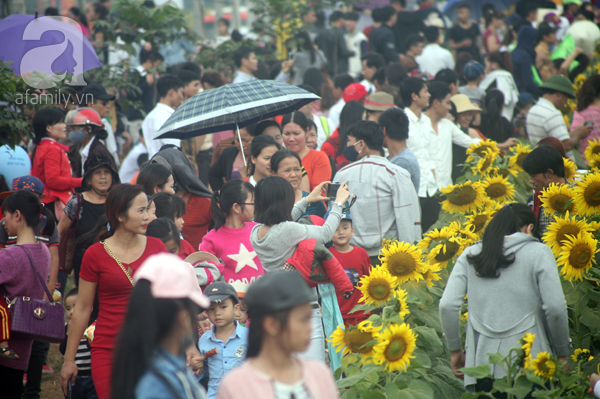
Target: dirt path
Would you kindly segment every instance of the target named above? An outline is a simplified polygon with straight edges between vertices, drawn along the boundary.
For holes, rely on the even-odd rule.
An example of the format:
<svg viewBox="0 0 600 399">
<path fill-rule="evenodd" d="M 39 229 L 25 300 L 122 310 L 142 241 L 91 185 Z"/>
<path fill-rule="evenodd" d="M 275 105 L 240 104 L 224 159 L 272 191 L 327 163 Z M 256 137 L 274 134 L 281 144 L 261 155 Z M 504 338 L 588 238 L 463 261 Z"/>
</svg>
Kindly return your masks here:
<svg viewBox="0 0 600 399">
<path fill-rule="evenodd" d="M 58 348 L 59 344 L 51 344 L 48 356 L 48 365 L 54 369 L 54 373 L 50 374 L 43 374 L 42 379 L 42 391 L 40 395 L 41 399 L 64 399 L 64 396 L 60 387 L 60 372 L 63 362 L 63 357 Z"/>
</svg>

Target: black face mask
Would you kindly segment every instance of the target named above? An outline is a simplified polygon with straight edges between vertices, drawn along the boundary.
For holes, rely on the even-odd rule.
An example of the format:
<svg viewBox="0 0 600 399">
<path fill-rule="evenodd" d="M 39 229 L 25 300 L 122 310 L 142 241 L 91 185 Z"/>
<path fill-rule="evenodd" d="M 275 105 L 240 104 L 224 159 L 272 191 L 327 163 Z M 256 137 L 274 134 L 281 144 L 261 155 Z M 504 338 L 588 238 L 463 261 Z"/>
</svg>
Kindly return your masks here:
<svg viewBox="0 0 600 399">
<path fill-rule="evenodd" d="M 347 160 L 351 162 L 355 162 L 358 158 L 359 153 L 355 148 L 356 142 L 355 145 L 346 146 L 343 151 L 343 154 Z"/>
</svg>

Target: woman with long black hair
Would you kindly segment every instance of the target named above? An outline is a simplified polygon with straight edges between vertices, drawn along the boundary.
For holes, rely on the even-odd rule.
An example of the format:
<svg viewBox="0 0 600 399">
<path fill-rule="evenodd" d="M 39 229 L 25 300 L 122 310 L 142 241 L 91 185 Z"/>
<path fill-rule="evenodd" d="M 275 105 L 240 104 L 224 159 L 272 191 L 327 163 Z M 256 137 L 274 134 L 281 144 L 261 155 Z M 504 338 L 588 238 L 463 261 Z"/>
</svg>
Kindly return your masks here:
<svg viewBox="0 0 600 399">
<path fill-rule="evenodd" d="M 497 89 L 491 89 L 486 94 L 484 100 L 484 106 L 485 110 L 481 117 L 480 125 L 476 127 L 488 138 L 497 142 L 499 147 L 505 155 L 508 151 L 508 149 L 518 143 L 512 124 L 501 114 L 504 107 L 504 102 L 505 98 L 503 93 Z"/>
<path fill-rule="evenodd" d="M 362 120 L 365 110 L 364 105 L 357 101 L 353 100 L 346 103 L 340 114 L 340 125 L 331 135 L 322 146 L 321 151 L 325 153 L 336 161 L 338 170 L 343 166 L 349 162 L 344 156 L 343 151 L 347 145 L 347 133 L 349 126 L 358 121 Z M 344 165 L 339 165 L 344 161 Z"/>
<path fill-rule="evenodd" d="M 517 346 L 526 333 L 536 334 L 530 354 L 535 358 L 540 351 L 557 355 L 560 360 L 566 363 L 570 347 L 567 308 L 554 256 L 550 248 L 532 235 L 536 221 L 534 214 L 528 206 L 518 203 L 511 203 L 499 210 L 485 230 L 482 241 L 466 249 L 455 264 L 440 302 L 440 318 L 447 346 L 452 355 L 451 366 L 456 376 L 463 378 L 465 386 L 475 386 L 477 392 L 491 390 L 494 379 L 505 376 L 504 368 L 489 363 L 488 353 L 499 353 L 506 356 L 511 348 Z M 466 294 L 468 297 L 469 316 L 466 328 L 466 341 L 467 353 L 463 351 L 459 328 L 460 310 Z M 477 379 L 459 372 L 459 368 L 489 365 L 493 378 Z"/>
<path fill-rule="evenodd" d="M 294 54 L 293 59 L 294 76 L 292 84 L 297 86 L 304 83 L 304 79 L 305 73 L 309 68 L 314 67 L 320 70 L 324 69 L 327 62 L 325 57 L 321 50 L 316 49 L 307 31 L 300 31 L 296 36 L 296 40 L 298 44 L 297 52 Z"/>
<path fill-rule="evenodd" d="M 208 298 L 202 294 L 192 267 L 174 255 L 162 254 L 150 258 L 140 267 L 134 279 L 135 283 L 127 310 L 126 319 L 119 337 L 115 354 L 111 394 L 111 399 L 140 399 L 161 397 L 195 399 L 205 399 L 205 393 L 187 367 L 185 353 L 197 340 L 197 316 L 202 308 L 207 309 L 210 305 Z"/>
</svg>

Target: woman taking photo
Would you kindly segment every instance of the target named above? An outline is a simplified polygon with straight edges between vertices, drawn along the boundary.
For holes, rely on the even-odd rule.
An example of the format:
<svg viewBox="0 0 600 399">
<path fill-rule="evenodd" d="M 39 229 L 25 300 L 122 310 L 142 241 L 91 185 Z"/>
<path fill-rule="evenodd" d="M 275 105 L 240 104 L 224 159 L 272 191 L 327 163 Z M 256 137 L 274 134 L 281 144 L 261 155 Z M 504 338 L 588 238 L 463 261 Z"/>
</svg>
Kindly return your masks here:
<svg viewBox="0 0 600 399">
<path fill-rule="evenodd" d="M 515 107 L 519 99 L 519 93 L 512 74 L 512 62 L 510 53 L 496 51 L 486 55 L 485 65 L 486 77 L 479 83 L 479 87 L 487 92 L 490 89 L 494 88 L 499 90 L 505 95 L 502 114 L 507 120 L 512 121 Z"/>
<path fill-rule="evenodd" d="M 291 185 L 294 191 L 294 203 L 297 203 L 310 194 L 302 190 L 300 186 L 302 179 L 302 167 L 300 157 L 297 153 L 288 149 L 283 149 L 275 153 L 271 159 L 271 170 L 273 175 L 281 177 L 288 181 Z M 305 212 L 300 217 L 307 215 L 316 215 L 324 218 L 325 214 L 327 211 L 323 202 L 319 202 L 310 203 Z"/>
<path fill-rule="evenodd" d="M 17 237 L 16 245 L 0 250 L 0 292 L 10 300 L 23 296 L 40 300 L 44 299 L 45 290 L 40 282 L 26 251 L 29 252 L 42 279 L 46 282 L 50 273 L 51 255 L 46 244 L 38 242 L 34 230 L 38 224 L 42 215 L 46 215 L 47 221 L 42 234 L 49 237 L 54 231 L 55 223 L 51 213 L 40 202 L 36 194 L 26 191 L 17 191 L 6 198 L 2 203 L 3 221 L 3 228 L 7 230 L 8 235 Z M 2 355 L 0 359 L 0 386 L 2 390 L 2 397 L 8 399 L 21 399 L 23 387 L 23 375 L 28 366 L 33 343 L 33 339 L 11 336 L 8 342 L 7 350 L 2 347 Z"/>
<path fill-rule="evenodd" d="M 330 179 L 332 174 L 331 166 L 328 158 L 326 154 L 316 150 L 306 147 L 306 140 L 309 128 L 306 116 L 301 112 L 296 111 L 285 115 L 282 121 L 282 126 L 284 143 L 286 148 L 293 151 L 298 154 L 307 173 L 311 191 L 321 183 Z"/>
<path fill-rule="evenodd" d="M 542 351 L 557 355 L 566 364 L 570 348 L 567 308 L 554 256 L 550 248 L 531 235 L 537 218 L 526 204 L 512 203 L 499 210 L 485 230 L 482 241 L 466 249 L 455 264 L 440 302 L 440 318 L 448 348 L 452 355 L 451 366 L 456 376 L 463 378 L 466 387 L 474 385 L 477 392 L 490 392 L 495 378 L 501 378 L 506 374 L 502 367 L 490 364 L 487 353 L 497 353 L 506 356 L 511 348 L 517 346 L 526 333 L 536 334 L 531 353 L 534 359 Z M 459 328 L 460 308 L 468 294 L 469 317 L 466 327 L 466 354 L 463 350 Z M 493 378 L 479 379 L 463 374 L 457 370 L 463 367 L 475 367 L 488 364 Z"/>
<path fill-rule="evenodd" d="M 99 399 L 108 399 L 110 395 L 112 361 L 114 353 L 115 342 L 124 320 L 127 305 L 133 285 L 133 276 L 144 261 L 153 254 L 167 251 L 165 246 L 160 239 L 145 236 L 149 218 L 147 196 L 138 185 L 121 184 L 114 187 L 108 194 L 105 205 L 108 231 L 100 236 L 100 242 L 93 245 L 85 252 L 81 266 L 78 299 L 69 328 L 67 344 L 61 376 L 62 391 L 68 393 L 68 384 L 75 381 L 77 374 L 77 367 L 75 357 L 81 338 L 88 325 L 93 308 L 94 298 L 98 296 L 99 311 L 91 354 L 92 375 Z"/>
<path fill-rule="evenodd" d="M 124 324 L 117 345 L 115 356 L 111 399 L 181 398 L 192 399 L 203 399 L 207 396 L 186 365 L 185 351 L 197 341 L 197 317 L 201 308 L 206 309 L 210 306 L 210 301 L 202 294 L 192 267 L 173 255 L 165 254 L 151 257 L 139 269 L 135 277 L 135 286 L 132 291 Z"/>
<path fill-rule="evenodd" d="M 317 300 L 313 290 L 309 289 L 301 276 L 295 272 L 277 271 L 266 275 L 250 286 L 245 298 L 252 322 L 250 326 L 247 359 L 242 365 L 233 370 L 224 377 L 218 393 L 218 399 L 239 399 L 254 398 L 269 399 L 292 398 L 321 398 L 334 399 L 339 398 L 339 393 L 330 370 L 323 362 L 300 358 L 294 355 L 307 349 L 311 341 L 311 323 L 312 303 Z"/>
<path fill-rule="evenodd" d="M 250 161 L 248 167 L 248 176 L 247 181 L 254 186 L 263 178 L 271 175 L 271 166 L 270 168 L 271 159 L 274 153 L 281 149 L 281 147 L 271 135 L 262 135 L 255 138 L 252 142 L 250 149 Z"/>
<path fill-rule="evenodd" d="M 165 166 L 157 163 L 152 163 L 145 166 L 140 172 L 135 183 L 140 185 L 148 196 L 154 195 L 160 192 L 166 192 L 171 194 L 175 194 L 174 185 L 174 179 L 171 170 Z"/>
<path fill-rule="evenodd" d="M 590 121 L 594 121 L 591 133 L 585 138 L 580 141 L 579 152 L 585 160 L 585 151 L 591 140 L 596 140 L 600 138 L 600 75 L 593 75 L 584 82 L 578 93 L 577 109 L 574 113 L 571 127 L 571 131 L 581 124 Z"/>
<path fill-rule="evenodd" d="M 250 162 L 250 150 L 251 144 L 255 136 L 255 131 L 256 125 L 250 125 L 240 129 L 240 137 L 234 133 L 234 145 L 225 149 L 216 162 L 210 169 L 209 174 L 209 181 L 210 185 L 213 190 L 219 190 L 225 182 L 234 179 L 243 179 L 247 177 L 247 166 Z M 243 152 L 243 157 L 240 149 L 240 147 Z"/>
<path fill-rule="evenodd" d="M 77 287 L 79 283 L 79 276 L 81 263 L 85 252 L 93 242 L 84 239 L 88 233 L 94 230 L 98 222 L 105 215 L 105 204 L 108 193 L 111 187 L 120 182 L 118 172 L 112 169 L 112 162 L 102 155 L 96 155 L 86 160 L 84 167 L 84 175 L 82 179 L 82 193 L 74 195 L 68 202 L 58 225 L 59 237 L 62 238 L 69 226 L 75 221 L 77 226 L 76 236 L 78 240 L 74 250 L 73 258 L 74 282 Z M 61 284 L 66 284 L 66 275 Z"/>
<path fill-rule="evenodd" d="M 70 148 L 58 143 L 58 140 L 66 138 L 67 134 L 64 120 L 65 114 L 57 108 L 42 108 L 36 112 L 33 118 L 33 128 L 35 136 L 33 143 L 37 145 L 33 153 L 31 174 L 41 180 L 44 185 L 44 197 L 43 202 L 55 216 L 55 220 L 60 220 L 65 206 L 72 194 L 72 190 L 81 186 L 82 179 L 73 177 L 70 163 L 67 153 Z"/>
</svg>

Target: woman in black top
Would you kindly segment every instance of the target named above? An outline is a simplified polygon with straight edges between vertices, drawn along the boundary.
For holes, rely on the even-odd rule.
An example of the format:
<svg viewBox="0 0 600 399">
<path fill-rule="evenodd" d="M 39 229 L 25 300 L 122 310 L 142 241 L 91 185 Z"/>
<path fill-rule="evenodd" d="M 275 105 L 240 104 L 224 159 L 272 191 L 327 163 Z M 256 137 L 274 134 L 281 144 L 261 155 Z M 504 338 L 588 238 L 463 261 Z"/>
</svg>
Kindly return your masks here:
<svg viewBox="0 0 600 399">
<path fill-rule="evenodd" d="M 486 94 L 484 101 L 485 112 L 481 115 L 481 122 L 478 128 L 486 138 L 496 141 L 503 154 L 507 153 L 509 148 L 517 143 L 516 135 L 512 124 L 502 115 L 502 111 L 504 104 L 504 95 L 499 89 L 491 89 Z"/>
<path fill-rule="evenodd" d="M 84 166 L 84 175 L 82 181 L 82 189 L 85 191 L 73 195 L 66 205 L 58 226 L 59 236 L 62 238 L 72 221 L 78 218 L 77 233 L 78 240 L 75 250 L 73 264 L 75 283 L 78 287 L 79 279 L 79 273 L 81 264 L 85 250 L 93 243 L 93 240 L 89 242 L 85 238 L 88 233 L 94 230 L 99 220 L 104 218 L 105 210 L 105 203 L 108 192 L 112 186 L 121 183 L 117 171 L 112 168 L 110 160 L 103 155 L 98 154 L 88 159 Z M 76 214 L 79 207 L 79 215 Z"/>
</svg>

